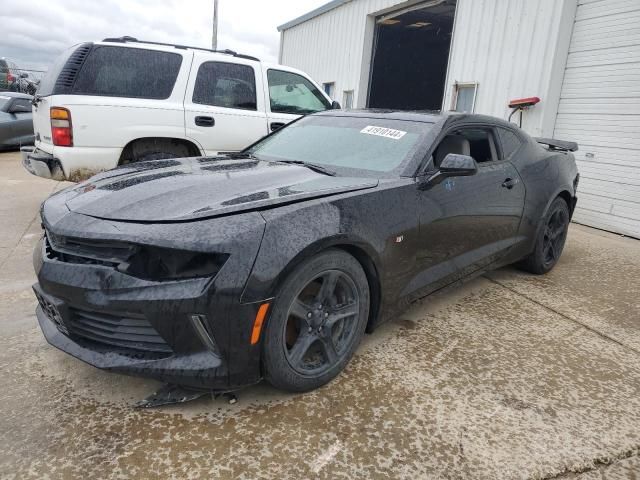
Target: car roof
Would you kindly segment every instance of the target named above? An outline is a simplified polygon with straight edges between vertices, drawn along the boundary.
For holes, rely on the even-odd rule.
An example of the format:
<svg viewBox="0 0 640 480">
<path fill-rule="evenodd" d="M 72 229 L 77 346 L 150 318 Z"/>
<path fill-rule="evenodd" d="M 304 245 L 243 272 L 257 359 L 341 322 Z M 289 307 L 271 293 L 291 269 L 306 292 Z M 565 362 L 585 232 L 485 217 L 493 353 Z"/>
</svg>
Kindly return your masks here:
<svg viewBox="0 0 640 480">
<path fill-rule="evenodd" d="M 317 116 L 335 116 L 348 117 L 371 118 L 397 120 L 414 121 L 428 123 L 434 123 L 442 120 L 443 115 L 438 112 L 416 111 L 389 110 L 383 109 L 351 109 L 349 110 L 328 110 L 316 113 Z"/>
<path fill-rule="evenodd" d="M 462 113 L 451 111 L 444 112 L 436 111 L 411 111 L 387 109 L 355 109 L 351 110 L 327 110 L 313 115 L 371 118 L 409 121 L 429 123 L 435 123 L 442 122 L 446 120 L 461 121 L 467 121 L 477 123 L 490 123 L 500 125 L 513 125 L 500 118 L 486 115 Z"/>
<path fill-rule="evenodd" d="M 5 91 L 0 91 L 0 96 L 16 98 L 21 98 L 30 99 L 34 98 L 30 95 L 26 94 L 17 92 Z"/>
</svg>

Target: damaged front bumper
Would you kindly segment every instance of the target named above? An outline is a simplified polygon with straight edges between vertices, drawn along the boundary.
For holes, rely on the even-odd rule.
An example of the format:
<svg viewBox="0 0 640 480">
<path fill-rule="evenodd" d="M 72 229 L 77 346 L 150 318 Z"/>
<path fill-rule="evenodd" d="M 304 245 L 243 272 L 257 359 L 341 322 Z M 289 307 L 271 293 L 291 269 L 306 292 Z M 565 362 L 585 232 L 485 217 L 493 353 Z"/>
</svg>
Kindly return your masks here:
<svg viewBox="0 0 640 480">
<path fill-rule="evenodd" d="M 37 317 L 45 337 L 50 344 L 93 366 L 111 371 L 145 377 L 198 390 L 229 391 L 258 382 L 261 378 L 260 363 L 260 346 L 250 342 L 252 328 L 260 303 L 241 303 L 241 295 L 261 241 L 264 224 L 261 215 L 250 213 L 236 217 L 205 220 L 192 223 L 152 224 L 106 221 L 69 212 L 64 205 L 65 192 L 50 198 L 43 209 L 43 222 L 48 233 L 58 239 L 81 239 L 83 243 L 127 242 L 198 251 L 208 250 L 228 253 L 228 259 L 215 276 L 161 281 L 135 277 L 92 258 L 73 256 L 59 256 L 45 235 L 34 251 L 34 267 L 39 281 L 33 288 L 39 303 Z M 73 243 L 63 243 L 68 251 Z"/>
</svg>

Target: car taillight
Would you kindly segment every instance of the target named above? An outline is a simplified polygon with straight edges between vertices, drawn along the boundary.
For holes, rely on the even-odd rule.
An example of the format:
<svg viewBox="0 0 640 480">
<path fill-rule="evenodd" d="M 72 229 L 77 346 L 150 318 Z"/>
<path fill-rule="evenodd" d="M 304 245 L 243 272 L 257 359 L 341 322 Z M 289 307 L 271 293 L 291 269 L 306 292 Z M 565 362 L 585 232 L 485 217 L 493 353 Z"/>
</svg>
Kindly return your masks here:
<svg viewBox="0 0 640 480">
<path fill-rule="evenodd" d="M 15 81 L 15 77 L 10 73 L 7 73 L 7 78 L 6 76 L 7 82 L 11 82 Z"/>
<path fill-rule="evenodd" d="M 71 117 L 69 110 L 58 107 L 54 107 L 50 109 L 50 115 L 52 135 L 53 144 L 56 146 L 65 146 L 69 147 L 73 146 L 73 141 Z"/>
</svg>

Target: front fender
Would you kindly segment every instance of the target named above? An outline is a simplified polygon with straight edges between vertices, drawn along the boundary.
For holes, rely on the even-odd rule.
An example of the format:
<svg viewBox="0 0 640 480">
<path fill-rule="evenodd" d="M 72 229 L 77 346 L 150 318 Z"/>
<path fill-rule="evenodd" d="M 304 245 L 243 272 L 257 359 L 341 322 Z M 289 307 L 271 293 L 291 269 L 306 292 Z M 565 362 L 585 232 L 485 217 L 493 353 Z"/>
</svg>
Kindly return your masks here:
<svg viewBox="0 0 640 480">
<path fill-rule="evenodd" d="M 357 247 L 368 255 L 376 268 L 380 263 L 380 254 L 384 249 L 384 240 L 379 238 L 362 222 L 358 222 L 344 206 L 337 203 L 314 202 L 308 206 L 301 208 L 298 204 L 272 211 L 262 212 L 266 222 L 264 237 L 253 268 L 242 296 L 242 303 L 251 303 L 274 298 L 279 285 L 296 266 L 321 251 L 334 246 L 346 246 Z"/>
</svg>

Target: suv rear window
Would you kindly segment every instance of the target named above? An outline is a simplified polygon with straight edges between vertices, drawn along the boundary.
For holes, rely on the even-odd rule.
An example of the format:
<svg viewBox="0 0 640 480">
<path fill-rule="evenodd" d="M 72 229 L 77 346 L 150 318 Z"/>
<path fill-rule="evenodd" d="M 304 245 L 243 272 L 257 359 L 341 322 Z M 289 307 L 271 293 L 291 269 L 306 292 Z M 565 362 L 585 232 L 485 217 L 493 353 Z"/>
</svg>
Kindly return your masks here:
<svg viewBox="0 0 640 480">
<path fill-rule="evenodd" d="M 174 53 L 134 48 L 103 46 L 96 46 L 91 51 L 77 77 L 72 90 L 73 94 L 108 96 L 153 99 L 165 99 L 170 96 L 181 66 L 182 56 Z"/>
</svg>

